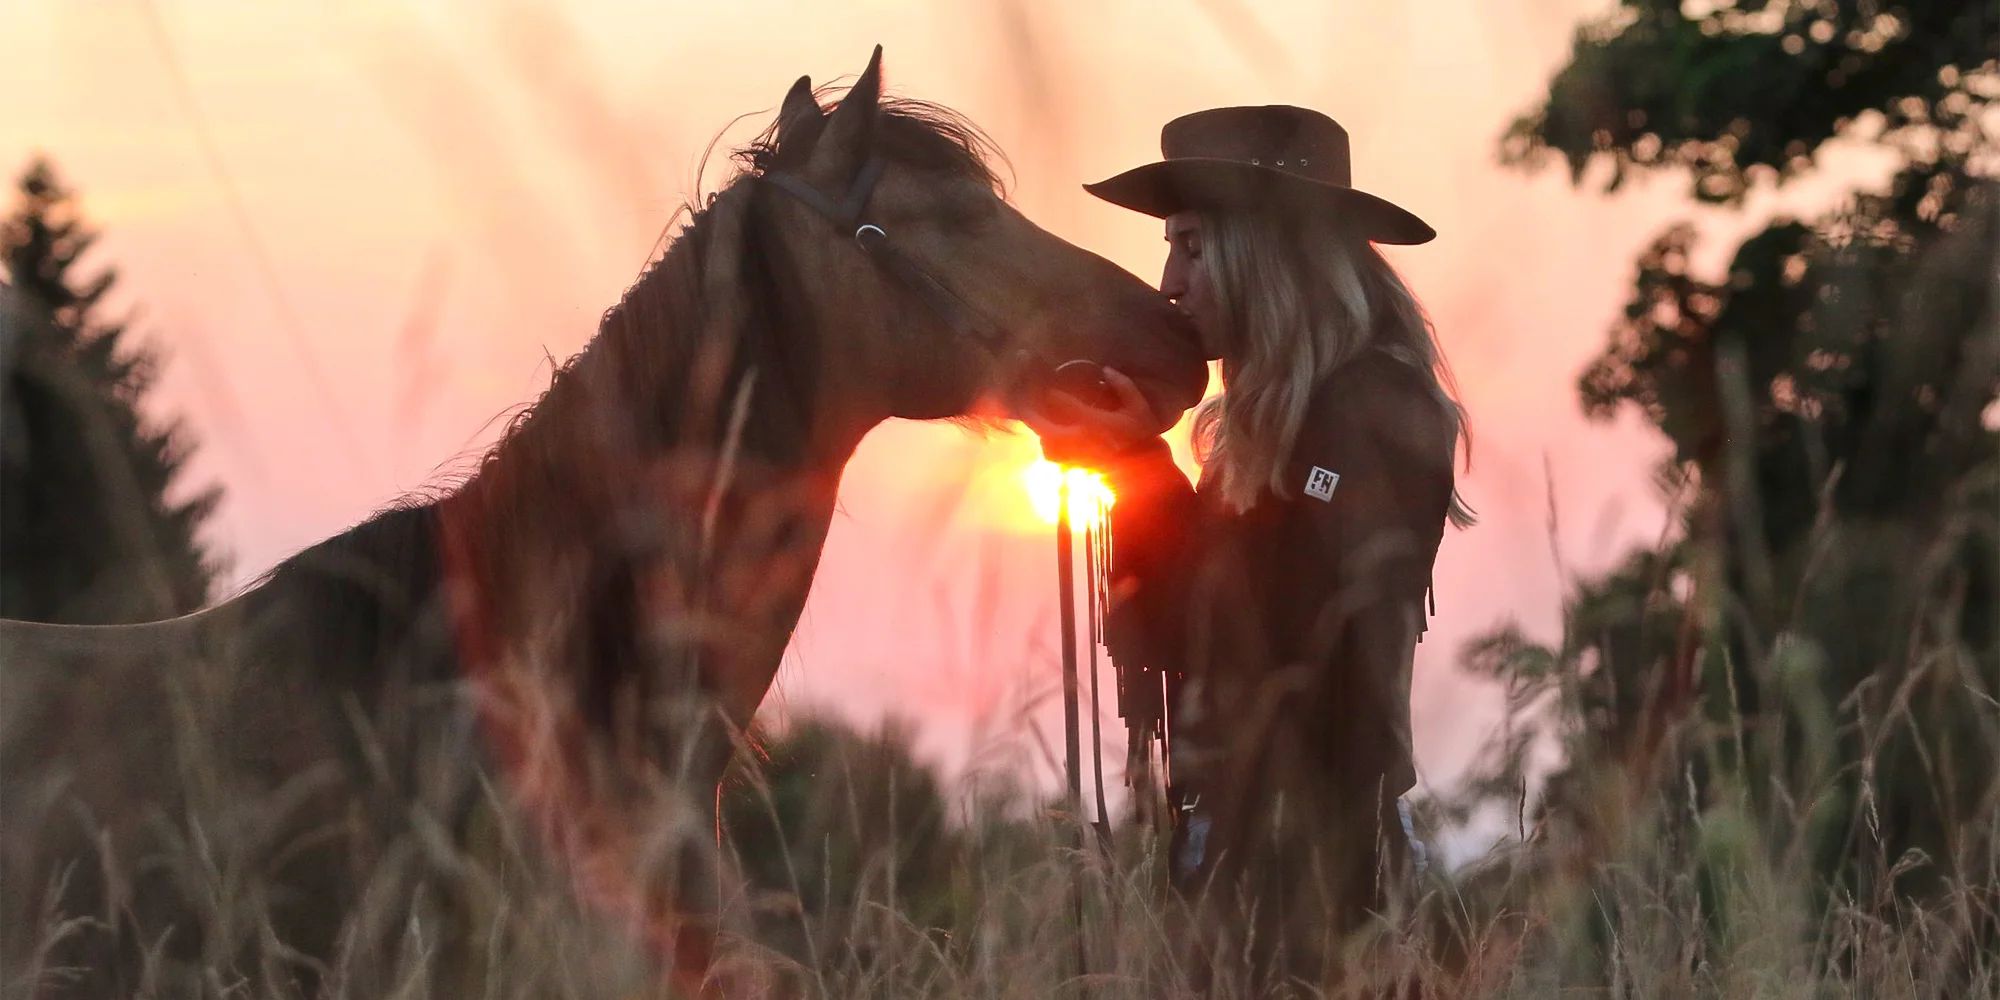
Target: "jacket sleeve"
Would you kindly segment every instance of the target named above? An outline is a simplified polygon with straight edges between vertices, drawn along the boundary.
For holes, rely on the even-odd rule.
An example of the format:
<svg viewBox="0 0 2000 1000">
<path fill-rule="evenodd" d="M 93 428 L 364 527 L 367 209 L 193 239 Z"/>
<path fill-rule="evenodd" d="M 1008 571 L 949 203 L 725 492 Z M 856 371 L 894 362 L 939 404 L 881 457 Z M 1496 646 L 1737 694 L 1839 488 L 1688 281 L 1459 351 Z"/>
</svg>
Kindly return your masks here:
<svg viewBox="0 0 2000 1000">
<path fill-rule="evenodd" d="M 1310 579 L 1307 598 L 1316 602 L 1320 627 L 1333 620 L 1351 620 L 1360 610 L 1387 602 L 1421 601 L 1429 582 L 1431 564 L 1449 500 L 1449 451 L 1444 452 L 1442 489 L 1419 444 L 1394 440 L 1396 429 L 1372 427 L 1362 419 L 1316 421 L 1302 432 L 1295 454 L 1296 493 L 1282 501 L 1292 509 L 1294 522 L 1306 529 L 1298 543 L 1309 546 L 1314 557 L 1305 575 Z M 1324 648 L 1324 627 L 1315 629 L 1313 648 Z"/>
<path fill-rule="evenodd" d="M 1105 624 L 1107 645 L 1120 663 L 1177 671 L 1182 669 L 1185 637 L 1180 618 L 1191 563 L 1200 557 L 1194 542 L 1206 534 L 1210 517 L 1162 439 L 1153 439 L 1109 465 L 1105 472 L 1116 499 L 1111 508 L 1112 544 L 1109 574 L 1111 605 Z"/>
<path fill-rule="evenodd" d="M 1354 419 L 1319 423 L 1299 446 L 1301 496 L 1290 500 L 1305 531 L 1298 543 L 1309 555 L 1296 598 L 1278 627 L 1292 631 L 1287 647 L 1320 674 L 1307 699 L 1315 716 L 1343 723 L 1325 728 L 1314 742 L 1329 759 L 1342 762 L 1361 777 L 1380 775 L 1388 795 L 1400 794 L 1414 783 L 1409 718 L 1409 686 L 1414 647 L 1424 628 L 1423 602 L 1450 498 L 1450 450 L 1444 444 L 1441 462 L 1418 442 L 1397 440 L 1401 428 L 1374 426 Z M 1273 603 L 1285 608 L 1289 602 L 1282 594 Z"/>
</svg>

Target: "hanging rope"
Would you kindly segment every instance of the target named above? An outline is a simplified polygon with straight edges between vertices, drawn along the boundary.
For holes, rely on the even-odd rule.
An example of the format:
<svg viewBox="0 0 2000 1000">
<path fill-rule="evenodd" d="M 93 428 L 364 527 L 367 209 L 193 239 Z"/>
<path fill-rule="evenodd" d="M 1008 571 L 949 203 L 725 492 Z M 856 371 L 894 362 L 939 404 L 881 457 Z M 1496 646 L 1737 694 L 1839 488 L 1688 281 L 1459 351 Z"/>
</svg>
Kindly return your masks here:
<svg viewBox="0 0 2000 1000">
<path fill-rule="evenodd" d="M 1069 511 L 1070 492 L 1067 472 L 1064 468 L 1058 480 L 1056 536 L 1059 615 L 1066 747 L 1067 783 L 1066 814 L 1067 846 L 1080 858 L 1081 798 L 1081 758 L 1078 694 L 1077 643 L 1075 613 L 1073 535 Z M 1072 897 L 1076 947 L 1075 960 L 1076 975 L 1082 977 L 1087 971 L 1085 947 L 1082 883 L 1080 869 L 1072 878 Z"/>
<path fill-rule="evenodd" d="M 1107 501 L 1099 494 L 1083 528 L 1083 548 L 1086 639 L 1089 648 L 1092 782 L 1095 802 L 1095 818 L 1089 822 L 1105 861 L 1112 859 L 1110 816 L 1104 781 L 1099 648 L 1103 647 L 1116 681 L 1117 709 L 1128 730 L 1125 782 L 1141 821 L 1156 830 L 1171 819 L 1160 783 L 1167 777 L 1167 691 L 1164 673 L 1145 664 L 1123 664 L 1110 654 L 1108 634 L 1114 549 Z M 1065 845 L 1078 853 L 1072 888 L 1072 905 L 1076 931 L 1075 967 L 1079 977 L 1088 972 L 1084 918 L 1082 832 L 1084 824 L 1080 689 L 1078 670 L 1074 537 L 1069 470 L 1063 468 L 1058 481 L 1056 532 L 1066 748 L 1066 811 L 1070 822 Z M 1117 921 L 1114 896 L 1110 920 Z"/>
</svg>

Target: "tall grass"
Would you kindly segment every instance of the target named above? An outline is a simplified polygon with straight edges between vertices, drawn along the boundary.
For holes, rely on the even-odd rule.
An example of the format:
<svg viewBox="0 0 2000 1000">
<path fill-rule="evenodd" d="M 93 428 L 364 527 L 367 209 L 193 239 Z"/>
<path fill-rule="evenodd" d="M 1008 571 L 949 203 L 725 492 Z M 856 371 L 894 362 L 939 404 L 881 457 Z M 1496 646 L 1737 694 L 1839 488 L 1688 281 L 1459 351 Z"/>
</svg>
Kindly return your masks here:
<svg viewBox="0 0 2000 1000">
<path fill-rule="evenodd" d="M 1272 995 L 1205 926 L 1217 921 L 1161 889 L 1161 840 L 1129 823 L 1103 844 L 1070 826 L 1067 814 L 1002 785 L 958 789 L 971 803 L 955 821 L 938 786 L 894 733 L 869 738 L 810 723 L 823 745 L 779 774 L 799 730 L 740 760 L 727 790 L 725 846 L 738 860 L 721 896 L 723 922 L 738 934 L 715 973 L 734 993 L 839 998 L 1244 997 Z M 1888 889 L 1924 857 L 1868 860 L 1869 895 L 1827 895 L 1804 852 L 1778 849 L 1750 809 L 1687 809 L 1686 785 L 1607 769 L 1575 777 L 1568 810 L 1458 871 L 1434 871 L 1348 947 L 1347 978 L 1331 995 L 1437 997 L 1943 997 L 2000 995 L 2000 961 L 1991 950 L 2000 857 L 1966 858 L 1933 893 L 1903 896 Z M 669 997 L 657 955 L 577 895 L 510 815 L 506 790 L 487 785 L 470 820 L 417 815 L 406 834 L 339 876 L 362 889 L 333 961 L 310 968 L 328 997 Z M 276 910 L 294 905 L 278 872 L 283 857 L 337 831 L 303 830 L 275 843 L 302 789 L 246 797 L 226 766 L 205 759 L 198 713 L 182 711 L 176 751 L 193 790 L 181 813 L 147 816 L 155 850 L 142 858 L 99 854 L 96 871 L 74 866 L 56 877 L 101 888 L 93 907 L 40 913 L 31 948 L 7 955 L 6 997 L 59 996 L 76 963 L 115 945 L 145 957 L 125 996 L 301 997 L 308 961 L 280 940 Z M 130 917 L 160 890 L 192 902 L 198 942 L 129 939 Z M 1998 843 L 1990 810 L 1968 842 Z M 1080 933 L 1072 918 L 1073 893 L 1081 886 L 1086 917 Z"/>
</svg>

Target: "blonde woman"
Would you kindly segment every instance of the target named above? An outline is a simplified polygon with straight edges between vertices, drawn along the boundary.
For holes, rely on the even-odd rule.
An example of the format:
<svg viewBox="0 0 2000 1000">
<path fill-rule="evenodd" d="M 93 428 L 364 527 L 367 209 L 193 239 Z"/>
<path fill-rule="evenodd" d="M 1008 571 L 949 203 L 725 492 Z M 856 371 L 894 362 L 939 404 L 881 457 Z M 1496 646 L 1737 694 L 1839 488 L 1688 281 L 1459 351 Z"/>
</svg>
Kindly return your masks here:
<svg viewBox="0 0 2000 1000">
<path fill-rule="evenodd" d="M 1436 234 L 1414 214 L 1350 185 L 1347 133 L 1329 117 L 1299 107 L 1215 108 L 1171 121 L 1161 133 L 1165 159 L 1085 187 L 1099 198 L 1163 219 L 1169 250 L 1161 286 L 1194 320 L 1210 358 L 1220 358 L 1224 391 L 1198 409 L 1193 437 L 1203 472 L 1196 490 L 1176 468 L 1144 398 L 1126 377 L 1107 369 L 1101 399 L 1056 396 L 1030 421 L 1051 456 L 1105 469 L 1118 496 L 1114 512 L 1112 651 L 1122 665 L 1154 666 L 1168 674 L 1173 743 L 1171 796 L 1179 812 L 1170 860 L 1176 885 L 1218 890 L 1284 925 L 1253 948 L 1283 972 L 1313 978 L 1325 943 L 1383 901 L 1384 876 L 1407 868 L 1411 843 L 1399 797 L 1413 785 L 1408 685 L 1413 651 L 1424 629 L 1432 565 L 1447 523 L 1472 523 L 1454 488 L 1454 460 L 1465 423 L 1429 323 L 1411 292 L 1373 244 L 1420 244 Z"/>
</svg>

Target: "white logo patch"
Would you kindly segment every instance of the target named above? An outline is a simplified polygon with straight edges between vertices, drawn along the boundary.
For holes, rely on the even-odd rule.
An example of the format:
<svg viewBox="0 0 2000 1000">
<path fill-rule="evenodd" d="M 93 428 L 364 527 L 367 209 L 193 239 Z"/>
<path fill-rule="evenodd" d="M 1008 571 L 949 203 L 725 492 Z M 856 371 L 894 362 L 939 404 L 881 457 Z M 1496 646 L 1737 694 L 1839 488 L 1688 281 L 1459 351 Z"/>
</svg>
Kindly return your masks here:
<svg viewBox="0 0 2000 1000">
<path fill-rule="evenodd" d="M 1306 495 L 1326 502 L 1330 501 L 1340 478 L 1338 474 L 1324 468 L 1313 466 L 1309 472 L 1304 489 Z"/>
</svg>

